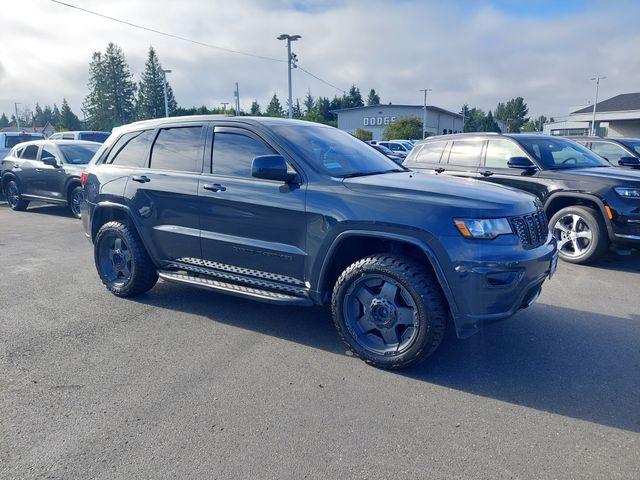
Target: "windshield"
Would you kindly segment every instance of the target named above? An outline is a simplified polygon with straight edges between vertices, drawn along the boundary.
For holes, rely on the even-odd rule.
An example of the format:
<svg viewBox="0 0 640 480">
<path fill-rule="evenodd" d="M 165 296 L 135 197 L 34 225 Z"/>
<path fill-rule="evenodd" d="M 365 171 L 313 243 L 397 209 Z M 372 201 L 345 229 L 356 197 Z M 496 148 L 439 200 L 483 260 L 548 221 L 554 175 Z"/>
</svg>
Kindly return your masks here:
<svg viewBox="0 0 640 480">
<path fill-rule="evenodd" d="M 95 142 L 104 143 L 111 133 L 103 132 L 82 132 L 79 136 L 79 140 L 93 141 Z"/>
<path fill-rule="evenodd" d="M 23 134 L 19 135 L 6 135 L 5 139 L 5 143 L 4 148 L 12 148 L 17 144 L 25 142 L 39 139 L 43 139 L 45 137 L 42 135 L 32 135 Z"/>
<path fill-rule="evenodd" d="M 101 146 L 97 144 L 95 145 L 57 145 L 62 152 L 65 158 L 66 163 L 77 165 L 88 164 L 95 153 Z"/>
<path fill-rule="evenodd" d="M 640 155 L 640 140 L 621 140 L 619 141 L 632 150 L 638 155 Z"/>
<path fill-rule="evenodd" d="M 586 148 L 579 144 L 570 140 L 558 138 L 539 137 L 541 138 L 517 138 L 518 142 L 523 146 L 528 153 L 534 157 L 547 169 L 563 169 L 593 167 L 610 166 L 610 164 Z"/>
<path fill-rule="evenodd" d="M 301 125 L 275 125 L 273 130 L 280 135 L 284 143 L 302 158 L 328 175 L 336 177 L 346 177 L 405 170 L 384 155 L 360 140 L 343 131 L 329 127 L 299 124 Z"/>
</svg>

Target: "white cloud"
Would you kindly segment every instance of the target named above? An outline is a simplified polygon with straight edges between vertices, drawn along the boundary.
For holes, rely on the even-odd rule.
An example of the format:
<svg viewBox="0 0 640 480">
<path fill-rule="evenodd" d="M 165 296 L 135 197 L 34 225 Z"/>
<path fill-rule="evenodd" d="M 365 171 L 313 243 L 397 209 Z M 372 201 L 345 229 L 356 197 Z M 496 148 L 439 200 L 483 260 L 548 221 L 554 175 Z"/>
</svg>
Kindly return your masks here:
<svg viewBox="0 0 640 480">
<path fill-rule="evenodd" d="M 354 82 L 364 94 L 374 87 L 386 103 L 421 103 L 420 88 L 431 87 L 430 103 L 455 110 L 464 102 L 490 110 L 499 102 L 521 94 L 526 99 L 532 114 L 563 115 L 572 106 L 591 100 L 594 86 L 587 80 L 596 73 L 609 76 L 601 88 L 601 98 L 639 90 L 640 58 L 637 54 L 640 43 L 637 22 L 640 6 L 632 2 L 610 2 L 606 5 L 588 4 L 584 9 L 559 15 L 518 16 L 501 11 L 490 3 L 399 1 L 244 0 L 211 2 L 194 0 L 175 1 L 129 0 L 68 0 L 73 3 L 98 12 L 204 42 L 276 58 L 285 59 L 285 44 L 274 37 L 283 32 L 301 34 L 303 38 L 293 45 L 302 66 L 334 84 L 347 88 Z M 13 101 L 28 105 L 61 103 L 64 95 L 78 115 L 85 95 L 89 60 L 93 51 L 104 50 L 111 40 L 122 47 L 136 79 L 143 68 L 149 44 L 154 46 L 164 66 L 173 70 L 169 77 L 179 104 L 216 106 L 223 101 L 232 101 L 233 84 L 238 80 L 244 109 L 256 98 L 264 108 L 275 91 L 283 102 L 286 95 L 286 65 L 213 50 L 119 24 L 43 0 L 3 0 L 3 41 L 0 46 L 0 112 L 13 112 Z M 309 87 L 315 95 L 333 96 L 337 91 L 298 71 L 294 71 L 294 96 L 302 98 Z"/>
</svg>

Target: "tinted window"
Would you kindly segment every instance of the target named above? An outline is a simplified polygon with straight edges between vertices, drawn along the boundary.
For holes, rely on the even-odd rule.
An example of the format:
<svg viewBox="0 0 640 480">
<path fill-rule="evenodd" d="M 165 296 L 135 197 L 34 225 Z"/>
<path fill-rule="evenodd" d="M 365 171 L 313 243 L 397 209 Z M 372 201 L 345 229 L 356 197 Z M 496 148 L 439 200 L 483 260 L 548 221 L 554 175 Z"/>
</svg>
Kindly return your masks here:
<svg viewBox="0 0 640 480">
<path fill-rule="evenodd" d="M 59 148 L 64 156 L 66 163 L 77 165 L 88 164 L 95 153 L 101 146 L 97 144 L 95 145 L 59 145 Z"/>
<path fill-rule="evenodd" d="M 201 138 L 202 126 L 195 126 L 193 127 L 181 127 L 161 129 L 152 148 L 150 167 L 154 169 L 160 169 L 193 172 L 201 173 L 202 169 L 203 147 Z"/>
<path fill-rule="evenodd" d="M 111 133 L 101 132 L 84 132 L 79 134 L 79 139 L 81 140 L 92 141 L 102 143 L 104 143 Z"/>
<path fill-rule="evenodd" d="M 606 158 L 610 162 L 616 165 L 622 157 L 627 157 L 631 155 L 627 152 L 620 146 L 613 143 L 603 142 L 592 142 L 591 146 L 591 150 L 602 157 Z"/>
<path fill-rule="evenodd" d="M 393 171 L 405 171 L 383 154 L 371 148 L 365 143 L 355 138 L 348 133 L 335 128 L 317 125 L 300 124 L 294 125 L 288 124 L 286 125 L 274 125 L 271 129 L 278 134 L 280 140 L 305 161 L 331 176 L 341 177 L 372 174 Z"/>
<path fill-rule="evenodd" d="M 38 135 L 7 135 L 5 138 L 5 148 L 11 148 L 20 143 L 39 139 L 45 137 Z"/>
<path fill-rule="evenodd" d="M 276 154 L 276 152 L 270 147 L 264 143 L 246 135 L 239 133 L 216 132 L 214 136 L 213 157 L 213 173 L 224 175 L 250 177 L 252 161 L 256 156 Z"/>
<path fill-rule="evenodd" d="M 37 145 L 28 145 L 24 150 L 22 157 L 24 159 L 32 160 L 36 160 L 39 148 Z"/>
<path fill-rule="evenodd" d="M 482 145 L 482 141 L 454 141 L 449 154 L 449 164 L 475 167 L 479 165 L 480 159 L 480 154 Z"/>
<path fill-rule="evenodd" d="M 75 139 L 75 135 L 73 134 L 63 134 L 62 139 L 73 140 Z"/>
<path fill-rule="evenodd" d="M 597 166 L 609 166 L 608 163 L 583 146 L 569 140 L 557 138 L 541 137 L 539 138 L 519 138 L 518 140 L 521 145 L 546 168 L 551 169 L 592 167 Z"/>
<path fill-rule="evenodd" d="M 141 131 L 124 134 L 116 143 L 110 152 L 105 162 L 117 165 L 137 167 L 144 167 L 146 164 L 146 158 L 149 145 L 153 138 L 153 130 Z"/>
<path fill-rule="evenodd" d="M 640 140 L 624 140 L 623 143 L 629 148 L 633 150 L 636 154 L 636 155 L 640 155 Z"/>
<path fill-rule="evenodd" d="M 41 153 L 41 159 L 43 159 L 49 157 L 57 158 L 57 156 L 51 151 L 44 147 Z"/>
<path fill-rule="evenodd" d="M 497 168 L 509 168 L 507 164 L 508 160 L 512 157 L 526 157 L 525 152 L 519 147 L 510 141 L 504 140 L 490 140 L 487 145 L 485 165 L 486 167 Z"/>
<path fill-rule="evenodd" d="M 422 147 L 412 159 L 412 161 L 419 163 L 439 163 L 443 152 L 447 142 L 434 142 L 422 144 Z"/>
</svg>

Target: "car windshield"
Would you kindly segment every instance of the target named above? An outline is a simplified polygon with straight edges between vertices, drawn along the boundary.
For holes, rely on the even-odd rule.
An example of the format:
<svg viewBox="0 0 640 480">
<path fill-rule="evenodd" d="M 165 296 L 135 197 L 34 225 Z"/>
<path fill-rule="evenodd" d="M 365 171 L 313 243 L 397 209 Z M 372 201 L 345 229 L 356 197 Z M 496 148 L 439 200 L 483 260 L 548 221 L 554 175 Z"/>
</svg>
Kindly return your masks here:
<svg viewBox="0 0 640 480">
<path fill-rule="evenodd" d="M 66 163 L 77 165 L 88 164 L 95 153 L 100 147 L 99 143 L 94 145 L 58 145 L 64 156 Z"/>
<path fill-rule="evenodd" d="M 562 169 L 611 166 L 609 163 L 578 143 L 565 139 L 542 137 L 538 138 L 517 138 L 518 142 L 524 147 L 527 152 L 534 157 L 547 169 Z"/>
<path fill-rule="evenodd" d="M 640 140 L 620 140 L 620 142 L 632 150 L 638 155 L 640 155 Z"/>
<path fill-rule="evenodd" d="M 44 138 L 43 136 L 37 135 L 7 135 L 5 138 L 5 148 L 12 148 L 17 144 L 25 142 Z"/>
<path fill-rule="evenodd" d="M 272 128 L 282 139 L 282 141 L 298 155 L 328 175 L 336 177 L 347 177 L 371 175 L 379 173 L 400 172 L 405 170 L 387 157 L 360 140 L 343 131 L 329 127 L 301 124 L 299 125 L 277 125 Z"/>
<path fill-rule="evenodd" d="M 111 133 L 103 132 L 82 132 L 79 136 L 79 140 L 91 141 L 100 143 L 104 143 Z"/>
</svg>

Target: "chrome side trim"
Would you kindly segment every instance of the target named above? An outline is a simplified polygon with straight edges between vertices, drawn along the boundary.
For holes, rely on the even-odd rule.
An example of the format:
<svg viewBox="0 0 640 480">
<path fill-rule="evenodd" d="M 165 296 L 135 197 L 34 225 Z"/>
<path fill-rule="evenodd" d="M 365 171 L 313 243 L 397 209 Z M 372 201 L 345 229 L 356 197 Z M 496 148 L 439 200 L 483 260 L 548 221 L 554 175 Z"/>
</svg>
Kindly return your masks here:
<svg viewBox="0 0 640 480">
<path fill-rule="evenodd" d="M 617 238 L 635 240 L 640 240 L 640 235 L 633 235 L 619 234 L 615 234 L 616 239 Z"/>
</svg>

